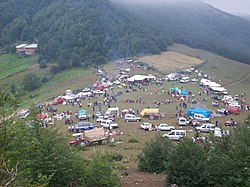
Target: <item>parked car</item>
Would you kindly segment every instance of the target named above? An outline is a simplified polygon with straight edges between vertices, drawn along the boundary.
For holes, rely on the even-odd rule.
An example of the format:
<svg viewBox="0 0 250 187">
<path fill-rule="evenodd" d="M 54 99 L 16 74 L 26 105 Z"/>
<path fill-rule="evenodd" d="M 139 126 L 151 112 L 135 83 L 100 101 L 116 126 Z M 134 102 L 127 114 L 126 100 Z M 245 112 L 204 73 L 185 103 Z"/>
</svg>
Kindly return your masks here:
<svg viewBox="0 0 250 187">
<path fill-rule="evenodd" d="M 167 124 L 160 124 L 157 128 L 158 131 L 170 131 L 175 129 L 175 127 L 174 126 L 170 126 Z"/>
<path fill-rule="evenodd" d="M 102 122 L 100 121 L 104 120 L 104 116 L 98 116 L 98 119 L 97 117 L 96 122 Z"/>
<path fill-rule="evenodd" d="M 79 120 L 83 120 L 87 119 L 87 111 L 85 110 L 81 110 L 78 112 L 78 116 Z"/>
<path fill-rule="evenodd" d="M 186 131 L 184 130 L 172 130 L 172 131 L 166 134 L 163 134 L 163 137 L 168 139 L 171 140 L 175 140 L 179 141 L 180 140 L 184 137 L 186 136 Z"/>
<path fill-rule="evenodd" d="M 239 115 L 240 113 L 240 109 L 237 107 L 230 105 L 229 104 L 226 108 L 230 114 L 232 114 Z"/>
<path fill-rule="evenodd" d="M 204 132 L 205 133 L 214 132 L 215 126 L 214 124 L 202 124 L 202 125 L 195 127 L 195 130 L 198 132 Z"/>
<path fill-rule="evenodd" d="M 178 120 L 178 125 L 181 126 L 186 126 L 187 122 L 186 118 L 182 117 L 181 116 Z"/>
<path fill-rule="evenodd" d="M 118 124 L 113 122 L 112 120 L 102 120 L 101 122 L 101 126 L 104 128 L 108 128 L 113 129 L 114 128 L 118 128 Z"/>
<path fill-rule="evenodd" d="M 81 91 L 84 92 L 90 92 L 92 90 L 89 88 L 85 88 Z"/>
<path fill-rule="evenodd" d="M 125 117 L 125 121 L 128 122 L 137 122 L 141 121 L 141 118 L 139 117 L 134 116 L 136 115 L 130 114 L 126 114 Z"/>
<path fill-rule="evenodd" d="M 25 119 L 30 113 L 31 112 L 27 109 L 25 109 L 21 111 L 19 115 L 20 117 L 20 119 Z"/>
<path fill-rule="evenodd" d="M 64 99 L 62 97 L 58 97 L 53 100 L 53 105 L 57 105 L 63 103 Z"/>
<path fill-rule="evenodd" d="M 158 127 L 150 123 L 143 123 L 140 125 L 141 129 L 148 130 L 156 130 L 157 128 Z"/>
<path fill-rule="evenodd" d="M 193 78 L 192 77 L 191 82 L 197 82 L 200 81 L 196 78 Z"/>
<path fill-rule="evenodd" d="M 97 117 L 98 119 L 98 117 L 103 115 L 102 112 L 103 111 L 98 110 L 95 115 Z"/>
<path fill-rule="evenodd" d="M 75 124 L 74 131 L 77 132 L 82 132 L 88 130 L 93 129 L 97 126 L 96 125 L 90 122 L 80 122 L 77 124 Z"/>
<path fill-rule="evenodd" d="M 188 83 L 190 79 L 189 77 L 183 77 L 180 79 L 180 83 Z"/>
<path fill-rule="evenodd" d="M 104 92 L 105 91 L 98 90 L 94 90 L 93 93 L 96 94 L 103 94 Z"/>
</svg>

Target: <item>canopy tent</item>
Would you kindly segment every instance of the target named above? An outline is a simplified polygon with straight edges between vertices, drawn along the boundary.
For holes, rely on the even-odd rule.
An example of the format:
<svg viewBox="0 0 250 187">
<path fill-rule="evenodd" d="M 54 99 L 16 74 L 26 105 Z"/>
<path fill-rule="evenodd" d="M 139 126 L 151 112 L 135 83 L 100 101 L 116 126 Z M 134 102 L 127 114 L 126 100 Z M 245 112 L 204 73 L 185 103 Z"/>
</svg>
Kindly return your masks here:
<svg viewBox="0 0 250 187">
<path fill-rule="evenodd" d="M 223 87 L 211 87 L 209 88 L 213 91 L 219 92 L 223 92 L 228 91 Z"/>
<path fill-rule="evenodd" d="M 156 77 L 152 75 L 144 76 L 146 75 L 135 75 L 127 79 L 128 82 L 141 81 L 154 79 L 153 80 L 157 79 L 156 78 Z"/>
<path fill-rule="evenodd" d="M 170 88 L 170 92 L 178 92 L 178 94 L 180 90 L 177 86 L 176 88 Z"/>
<path fill-rule="evenodd" d="M 72 95 L 68 95 L 62 96 L 63 99 L 68 100 L 72 100 L 76 99 L 76 97 L 73 93 Z"/>
<path fill-rule="evenodd" d="M 180 93 L 180 96 L 186 96 L 184 97 L 188 96 L 188 92 L 186 90 L 182 90 Z"/>
<path fill-rule="evenodd" d="M 93 95 L 92 92 L 80 92 L 75 96 L 79 98 L 86 97 Z"/>
</svg>

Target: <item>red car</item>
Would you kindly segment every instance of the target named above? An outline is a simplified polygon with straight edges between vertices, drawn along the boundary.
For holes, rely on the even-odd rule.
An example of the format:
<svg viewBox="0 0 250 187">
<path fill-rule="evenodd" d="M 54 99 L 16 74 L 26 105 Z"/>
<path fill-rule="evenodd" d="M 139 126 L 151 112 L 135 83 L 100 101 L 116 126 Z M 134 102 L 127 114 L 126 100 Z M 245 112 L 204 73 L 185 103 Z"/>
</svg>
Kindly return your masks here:
<svg viewBox="0 0 250 187">
<path fill-rule="evenodd" d="M 53 105 L 55 105 L 63 103 L 64 99 L 61 97 L 57 97 L 59 98 L 55 98 L 53 101 Z"/>
<path fill-rule="evenodd" d="M 229 106 L 226 107 L 226 109 L 230 114 L 234 114 L 239 115 L 240 113 L 240 109 L 234 106 L 229 105 Z"/>
</svg>

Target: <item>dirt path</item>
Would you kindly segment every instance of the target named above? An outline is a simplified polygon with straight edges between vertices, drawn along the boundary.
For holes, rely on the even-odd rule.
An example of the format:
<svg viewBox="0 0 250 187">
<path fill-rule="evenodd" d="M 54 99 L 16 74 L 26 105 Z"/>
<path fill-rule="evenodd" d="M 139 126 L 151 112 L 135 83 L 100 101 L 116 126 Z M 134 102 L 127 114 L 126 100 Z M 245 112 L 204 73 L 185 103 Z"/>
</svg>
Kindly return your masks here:
<svg viewBox="0 0 250 187">
<path fill-rule="evenodd" d="M 243 81 L 248 79 L 249 77 L 250 79 L 250 72 L 249 72 L 244 75 L 239 79 L 228 83 L 223 85 L 223 87 L 228 86 L 226 87 L 231 87 Z"/>
</svg>

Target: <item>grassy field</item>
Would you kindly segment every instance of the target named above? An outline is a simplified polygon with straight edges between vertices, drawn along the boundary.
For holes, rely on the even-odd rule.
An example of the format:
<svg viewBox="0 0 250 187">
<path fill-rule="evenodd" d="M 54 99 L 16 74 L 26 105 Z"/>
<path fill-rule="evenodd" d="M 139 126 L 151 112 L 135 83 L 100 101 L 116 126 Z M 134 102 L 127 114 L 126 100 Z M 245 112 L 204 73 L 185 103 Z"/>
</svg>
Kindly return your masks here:
<svg viewBox="0 0 250 187">
<path fill-rule="evenodd" d="M 151 186 L 160 187 L 165 186 L 164 175 L 145 174 L 137 171 L 138 154 L 140 154 L 146 142 L 150 141 L 155 136 L 163 134 L 165 132 L 149 131 L 140 130 L 140 123 L 126 123 L 123 118 L 118 118 L 114 119 L 119 125 L 118 129 L 125 134 L 114 137 L 118 144 L 112 144 L 86 147 L 81 153 L 84 158 L 91 159 L 93 155 L 110 153 L 111 154 L 121 154 L 123 157 L 122 161 L 115 163 L 118 175 L 124 170 L 128 171 L 129 175 L 122 178 L 122 187 L 136 186 L 151 187 Z M 26 68 L 19 64 L 21 67 L 9 64 L 10 69 L 7 72 L 15 72 L 10 76 L 0 72 L 0 85 L 13 84 L 20 84 L 23 77 L 27 74 L 33 72 L 42 77 L 46 76 L 51 77 L 48 82 L 44 84 L 38 89 L 32 92 L 26 93 L 23 98 L 24 102 L 23 107 L 27 107 L 32 103 L 37 103 L 49 101 L 56 96 L 64 94 L 66 89 L 77 90 L 91 85 L 97 80 L 101 78 L 94 69 L 89 69 L 81 68 L 68 70 L 52 76 L 48 68 L 42 70 L 29 58 L 30 62 L 26 64 Z M 120 110 L 127 108 L 140 111 L 148 106 L 153 108 L 155 106 L 154 101 L 160 101 L 168 99 L 172 99 L 173 103 L 160 105 L 160 112 L 165 114 L 166 117 L 159 120 L 150 120 L 147 118 L 143 118 L 143 122 L 149 122 L 158 125 L 161 123 L 166 123 L 170 125 L 174 125 L 177 129 L 181 127 L 176 126 L 176 108 L 180 103 L 165 92 L 172 87 L 179 87 L 193 92 L 198 102 L 197 106 L 202 106 L 212 110 L 216 110 L 211 103 L 212 101 L 210 97 L 204 94 L 198 95 L 200 89 L 196 83 L 191 83 L 183 84 L 176 82 L 169 82 L 165 81 L 161 86 L 154 84 L 145 87 L 144 92 L 136 87 L 137 91 L 125 93 L 125 89 L 114 86 L 113 91 L 109 91 L 110 95 L 122 90 L 123 94 L 118 99 L 118 103 L 111 103 L 111 107 L 119 106 Z M 216 80 L 222 80 L 222 84 L 227 88 L 230 94 L 235 95 L 244 92 L 247 94 L 245 100 L 249 105 L 250 81 L 249 76 L 250 66 L 226 59 L 211 53 L 202 50 L 189 48 L 181 45 L 174 45 L 169 49 L 177 53 L 173 53 L 172 58 L 178 58 L 175 60 L 180 62 L 186 59 L 195 59 L 195 65 L 197 58 L 200 62 L 208 61 L 198 68 Z M 158 69 L 171 73 L 180 70 L 182 66 L 164 62 L 164 59 L 169 60 L 165 55 L 158 57 L 158 62 L 156 57 L 152 64 Z M 146 71 L 142 68 L 135 67 L 131 67 L 127 64 L 119 65 L 120 68 L 131 68 L 131 75 L 138 74 L 153 74 L 159 77 L 165 76 L 157 71 Z M 55 125 L 61 135 L 70 138 L 71 140 L 72 136 L 63 121 L 58 121 Z M 111 77 L 115 77 L 118 72 L 118 65 L 113 63 L 109 63 L 103 66 L 103 67 Z M 78 106 L 68 106 L 58 105 L 53 107 L 58 109 L 58 112 L 68 111 L 72 111 L 73 115 L 80 110 Z M 97 107 L 94 112 L 92 107 L 87 108 L 87 103 L 97 101 L 103 101 L 104 96 L 99 96 L 92 100 L 83 101 L 83 108 L 87 110 L 90 115 L 95 114 Z M 250 113 L 247 111 L 242 111 L 240 115 L 232 117 L 238 122 L 243 122 Z M 145 103 L 143 104 L 122 103 L 121 100 L 128 99 L 132 99 L 139 100 L 140 96 Z M 233 116 L 219 117 L 212 119 L 213 124 L 217 119 L 221 125 Z M 193 136 L 194 132 L 192 127 L 186 126 L 185 128 L 189 137 Z M 4 55 L 0 57 L 0 63 L 5 58 L 10 59 L 13 57 Z M 136 184 L 137 179 L 142 179 L 143 183 Z M 101 110 L 105 112 L 108 106 L 104 105 Z M 72 116 L 75 122 L 79 120 Z M 190 77 L 197 77 L 194 73 Z M 203 101 L 204 98 L 208 98 L 208 101 Z M 96 121 L 90 118 L 90 121 L 94 122 Z M 188 109 L 192 104 L 188 104 Z M 184 55 L 175 55 L 180 53 Z M 18 72 L 17 69 L 23 69 Z M 184 111 L 187 109 L 180 108 Z M 208 134 L 202 134 L 208 136 Z"/>
<path fill-rule="evenodd" d="M 16 55 L 6 54 L 4 55 L 0 55 L 0 80 L 9 76 L 13 76 L 12 75 L 23 71 L 29 68 L 33 65 L 37 63 L 38 56 L 26 57 L 20 57 Z"/>
</svg>

